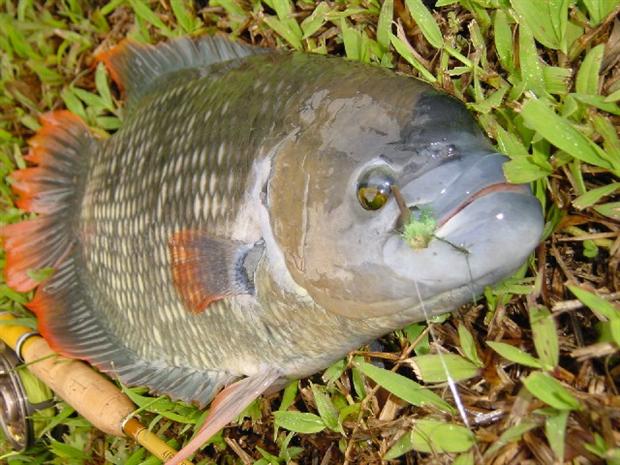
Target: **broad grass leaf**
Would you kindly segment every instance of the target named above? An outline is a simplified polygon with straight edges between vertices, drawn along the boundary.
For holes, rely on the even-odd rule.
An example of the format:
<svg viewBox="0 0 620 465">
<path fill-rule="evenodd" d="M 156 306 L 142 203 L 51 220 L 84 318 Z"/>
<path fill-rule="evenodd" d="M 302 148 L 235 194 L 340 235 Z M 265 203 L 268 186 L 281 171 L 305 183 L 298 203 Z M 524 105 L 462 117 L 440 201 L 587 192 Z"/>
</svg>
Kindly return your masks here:
<svg viewBox="0 0 620 465">
<path fill-rule="evenodd" d="M 321 377 L 324 382 L 329 384 L 335 382 L 343 374 L 346 369 L 347 365 L 346 359 L 341 359 L 334 363 L 329 367 L 325 370 Z"/>
<path fill-rule="evenodd" d="M 106 71 L 104 63 L 99 63 L 96 70 L 95 75 L 95 79 L 96 87 L 97 91 L 101 97 L 103 103 L 105 108 L 110 111 L 115 111 L 114 104 L 110 89 Z"/>
<path fill-rule="evenodd" d="M 285 20 L 290 18 L 293 10 L 293 7 L 290 0 L 271 0 L 272 6 L 280 20 Z"/>
<path fill-rule="evenodd" d="M 620 139 L 618 135 L 617 129 L 611 121 L 610 118 L 599 115 L 595 115 L 592 119 L 593 124 L 596 131 L 603 139 L 603 147 L 613 165 L 620 168 Z"/>
<path fill-rule="evenodd" d="M 122 124 L 120 119 L 115 116 L 101 116 L 99 117 L 95 117 L 95 123 L 102 128 L 106 130 L 115 130 L 120 128 Z"/>
<path fill-rule="evenodd" d="M 599 24 L 614 8 L 618 6 L 618 0 L 582 0 L 587 9 L 590 16 L 591 22 L 591 26 L 593 27 Z"/>
<path fill-rule="evenodd" d="M 391 460 L 399 457 L 411 450 L 427 453 L 457 453 L 469 451 L 475 443 L 475 437 L 472 431 L 468 427 L 431 419 L 422 419 L 415 422 L 412 430 L 401 437 L 388 451 L 383 458 L 385 460 Z"/>
<path fill-rule="evenodd" d="M 574 200 L 573 202 L 573 206 L 578 209 L 584 209 L 590 207 L 598 202 L 602 198 L 612 194 L 619 190 L 620 190 L 620 182 L 615 182 L 610 184 L 599 187 L 588 191 Z"/>
<path fill-rule="evenodd" d="M 303 20 L 300 26 L 303 33 L 302 38 L 305 39 L 311 36 L 319 30 L 327 21 L 326 15 L 331 9 L 329 5 L 325 2 L 320 2 L 317 6 L 312 13 L 312 14 Z"/>
<path fill-rule="evenodd" d="M 559 381 L 547 374 L 539 371 L 534 371 L 523 380 L 524 385 L 530 393 L 550 406 L 559 410 L 578 410 L 582 407 L 579 402 Z"/>
<path fill-rule="evenodd" d="M 542 64 L 529 26 L 525 23 L 521 23 L 519 29 L 519 48 L 520 70 L 522 79 L 525 85 L 525 90 L 531 90 L 536 96 L 541 97 L 545 94 L 545 84 Z"/>
<path fill-rule="evenodd" d="M 351 373 L 354 390 L 356 394 L 358 399 L 362 399 L 366 397 L 366 390 L 365 386 L 364 377 L 360 369 L 354 366 L 351 370 Z"/>
<path fill-rule="evenodd" d="M 545 419 L 545 434 L 550 446 L 556 457 L 558 463 L 562 463 L 564 460 L 565 445 L 566 443 L 565 439 L 566 427 L 569 411 L 559 411 Z"/>
<path fill-rule="evenodd" d="M 615 220 L 620 220 L 620 202 L 609 202 L 611 203 L 601 204 L 594 207 L 595 210 L 602 215 L 606 216 Z"/>
<path fill-rule="evenodd" d="M 151 8 L 142 0 L 129 0 L 130 5 L 138 17 L 155 27 L 164 35 L 171 38 L 174 34 L 163 22 Z"/>
<path fill-rule="evenodd" d="M 508 16 L 505 11 L 501 9 L 497 9 L 495 13 L 494 22 L 494 33 L 495 49 L 501 65 L 507 72 L 514 72 L 513 41 L 513 36 L 512 29 L 508 22 Z"/>
<path fill-rule="evenodd" d="M 616 102 L 620 100 L 620 88 L 608 95 L 605 99 L 606 102 Z"/>
<path fill-rule="evenodd" d="M 601 315 L 609 320 L 609 328 L 611 336 L 616 345 L 620 346 L 620 308 L 619 308 L 610 302 L 602 298 L 597 295 L 584 290 L 576 286 L 568 286 L 571 292 L 585 305 L 598 315 Z M 616 202 L 617 210 L 620 212 L 620 202 Z"/>
<path fill-rule="evenodd" d="M 503 357 L 512 362 L 534 368 L 542 368 L 543 366 L 539 360 L 518 348 L 506 343 L 490 341 L 486 343 L 495 351 Z"/>
<path fill-rule="evenodd" d="M 82 89 L 76 87 L 72 89 L 73 93 L 89 107 L 99 113 L 105 109 L 106 109 L 106 105 L 104 101 L 101 97 L 97 95 Z"/>
<path fill-rule="evenodd" d="M 549 10 L 549 14 L 554 31 L 560 50 L 566 54 L 568 46 L 567 37 L 567 31 L 569 11 L 569 5 L 573 0 L 547 0 L 547 5 Z"/>
<path fill-rule="evenodd" d="M 489 94 L 481 101 L 471 105 L 472 108 L 476 111 L 483 114 L 488 114 L 493 110 L 499 108 L 502 104 L 504 98 L 510 87 L 509 83 L 503 83 L 500 88 L 494 91 Z"/>
<path fill-rule="evenodd" d="M 358 415 L 360 411 L 361 407 L 361 403 L 355 403 L 346 406 L 340 410 L 338 417 L 338 422 L 340 426 L 349 416 Z"/>
<path fill-rule="evenodd" d="M 575 88 L 578 93 L 587 94 L 598 94 L 599 80 L 599 74 L 601 67 L 605 46 L 605 44 L 601 44 L 592 48 L 586 55 L 577 73 L 575 84 Z"/>
<path fill-rule="evenodd" d="M 392 34 L 391 37 L 391 43 L 394 47 L 397 53 L 403 57 L 410 64 L 417 70 L 418 70 L 425 80 L 433 83 L 437 81 L 437 79 L 432 73 L 427 70 L 424 66 L 413 54 L 410 49 L 411 45 L 405 42 L 398 37 Z"/>
<path fill-rule="evenodd" d="M 283 411 L 287 410 L 295 401 L 298 391 L 298 384 L 299 384 L 298 380 L 294 380 L 289 383 L 285 388 L 283 392 L 282 398 L 278 410 Z"/>
<path fill-rule="evenodd" d="M 503 165 L 503 170 L 507 180 L 511 183 L 518 184 L 523 184 L 528 183 L 545 178 L 551 174 L 551 170 L 547 170 L 536 163 L 531 156 L 526 156 L 524 157 L 514 157 Z"/>
<path fill-rule="evenodd" d="M 468 452 L 464 453 L 458 455 L 455 459 L 452 465 L 475 465 L 473 450 Z"/>
<path fill-rule="evenodd" d="M 595 294 L 587 291 L 577 286 L 569 285 L 568 288 L 582 303 L 594 311 L 610 320 L 615 319 L 620 319 L 620 309 L 610 302 Z"/>
<path fill-rule="evenodd" d="M 191 6 L 191 2 L 187 0 L 170 0 L 170 5 L 180 27 L 182 33 L 192 33 L 197 26 L 197 22 L 196 17 L 192 14 L 190 4 Z"/>
<path fill-rule="evenodd" d="M 209 5 L 215 6 L 219 6 L 223 7 L 230 16 L 238 21 L 240 21 L 248 15 L 243 8 L 239 4 L 236 0 L 211 0 Z"/>
<path fill-rule="evenodd" d="M 333 431 L 344 433 L 338 421 L 338 412 L 330 398 L 323 389 L 315 384 L 311 384 L 311 388 L 317 409 L 321 418 L 326 426 Z"/>
<path fill-rule="evenodd" d="M 302 37 L 301 29 L 297 30 L 292 24 L 293 23 L 297 24 L 292 18 L 284 22 L 276 17 L 267 15 L 263 17 L 265 23 L 279 35 L 284 38 L 287 42 L 297 50 L 302 50 L 301 36 Z"/>
<path fill-rule="evenodd" d="M 256 445 L 256 448 L 261 455 L 262 457 L 263 458 L 259 461 L 254 463 L 254 465 L 261 465 L 261 463 L 265 464 L 274 465 L 279 465 L 281 462 L 279 458 L 260 447 Z M 264 462 L 261 461 L 264 460 Z"/>
<path fill-rule="evenodd" d="M 83 450 L 72 445 L 61 442 L 51 439 L 48 446 L 50 451 L 57 457 L 71 461 L 70 463 L 81 463 L 89 459 L 91 455 Z"/>
<path fill-rule="evenodd" d="M 422 2 L 421 0 L 405 0 L 406 6 L 416 23 L 420 28 L 424 36 L 432 46 L 439 49 L 443 48 L 444 43 L 442 33 L 433 16 L 426 6 Z"/>
<path fill-rule="evenodd" d="M 604 96 L 600 95 L 573 93 L 572 96 L 577 100 L 587 105 L 589 105 L 614 115 L 620 115 L 620 106 L 613 102 L 607 102 Z"/>
<path fill-rule="evenodd" d="M 463 324 L 459 324 L 458 328 L 458 332 L 461 350 L 466 357 L 478 367 L 482 367 L 483 364 L 479 357 L 476 346 L 475 341 L 471 333 Z"/>
<path fill-rule="evenodd" d="M 479 374 L 479 367 L 467 359 L 456 354 L 427 354 L 408 359 L 408 363 L 410 363 L 418 377 L 427 383 L 438 383 L 447 381 L 451 379 L 455 381 L 460 381 L 474 377 Z"/>
<path fill-rule="evenodd" d="M 362 49 L 361 42 L 362 40 L 360 31 L 349 25 L 346 19 L 342 18 L 340 23 L 342 32 L 342 37 L 347 58 L 357 61 L 362 61 Z"/>
<path fill-rule="evenodd" d="M 363 373 L 391 393 L 413 405 L 426 407 L 432 406 L 442 411 L 450 413 L 454 413 L 455 409 L 435 393 L 406 377 L 361 361 L 358 366 Z"/>
<path fill-rule="evenodd" d="M 16 26 L 15 22 L 11 16 L 7 14 L 0 14 L 0 28 L 9 40 L 10 45 L 9 50 L 24 58 L 28 58 L 34 60 L 42 60 L 39 55 L 32 47 L 20 30 L 15 27 Z"/>
<path fill-rule="evenodd" d="M 542 363 L 546 365 L 545 369 L 553 369 L 559 364 L 559 342 L 557 334 L 557 330 L 554 317 L 546 307 L 542 306 L 537 306 L 529 308 L 529 315 L 530 325 L 532 330 L 534 343 L 538 357 Z"/>
<path fill-rule="evenodd" d="M 302 412 L 290 411 L 274 411 L 274 421 L 277 426 L 284 428 L 290 431 L 307 434 L 310 433 L 316 433 L 324 430 L 326 426 L 321 418 L 315 414 Z"/>
<path fill-rule="evenodd" d="M 536 131 L 543 137 L 557 147 L 569 154 L 575 158 L 593 165 L 608 169 L 612 168 L 612 164 L 601 155 L 602 150 L 576 129 L 565 119 L 556 114 L 548 105 L 541 100 L 533 98 L 527 101 L 523 106 L 521 115 L 528 126 Z"/>
<path fill-rule="evenodd" d="M 519 137 L 515 134 L 507 131 L 499 125 L 497 128 L 497 138 L 499 146 L 502 152 L 511 158 L 516 157 L 525 157 L 529 156 L 528 150 Z"/>
<path fill-rule="evenodd" d="M 66 88 L 61 92 L 61 96 L 66 106 L 70 111 L 78 116 L 83 120 L 86 121 L 87 119 L 86 113 L 83 105 L 80 99 L 74 94 L 70 88 Z"/>
<path fill-rule="evenodd" d="M 377 27 L 377 31 L 376 35 L 377 41 L 384 50 L 385 51 L 389 50 L 390 42 L 390 36 L 392 32 L 392 24 L 394 12 L 394 0 L 384 0 L 380 12 Z"/>
<path fill-rule="evenodd" d="M 568 8 L 568 0 L 545 0 L 544 2 L 539 0 L 511 0 L 511 3 L 517 14 L 521 25 L 526 24 L 533 34 L 537 41 L 548 48 L 557 49 L 561 49 L 566 53 L 566 42 L 564 38 L 566 31 Z"/>
</svg>

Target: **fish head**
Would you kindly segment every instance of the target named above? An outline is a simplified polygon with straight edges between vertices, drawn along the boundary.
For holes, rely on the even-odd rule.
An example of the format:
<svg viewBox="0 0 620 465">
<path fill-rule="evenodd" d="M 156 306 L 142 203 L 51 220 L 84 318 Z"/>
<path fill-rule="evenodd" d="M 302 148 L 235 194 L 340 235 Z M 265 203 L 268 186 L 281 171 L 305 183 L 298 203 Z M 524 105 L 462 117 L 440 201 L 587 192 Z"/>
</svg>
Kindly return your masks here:
<svg viewBox="0 0 620 465">
<path fill-rule="evenodd" d="M 348 318 L 365 319 L 401 314 L 406 321 L 423 320 L 425 312 L 437 313 L 451 310 L 480 294 L 485 287 L 511 275 L 522 265 L 541 238 L 543 222 L 540 204 L 527 186 L 508 184 L 501 167 L 507 158 L 495 151 L 481 132 L 472 116 L 461 103 L 411 79 L 410 93 L 405 85 L 397 100 L 384 98 L 385 92 L 322 95 L 304 107 L 313 109 L 300 126 L 292 142 L 276 156 L 269 188 L 269 201 L 273 232 L 292 278 L 324 309 Z"/>
</svg>

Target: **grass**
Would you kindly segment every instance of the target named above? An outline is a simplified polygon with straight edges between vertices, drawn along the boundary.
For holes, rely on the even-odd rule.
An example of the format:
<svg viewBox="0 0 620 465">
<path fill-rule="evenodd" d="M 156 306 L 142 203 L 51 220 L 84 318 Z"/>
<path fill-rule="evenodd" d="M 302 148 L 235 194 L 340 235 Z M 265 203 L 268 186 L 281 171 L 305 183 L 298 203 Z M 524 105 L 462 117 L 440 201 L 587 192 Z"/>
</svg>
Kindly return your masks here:
<svg viewBox="0 0 620 465">
<path fill-rule="evenodd" d="M 64 106 L 82 117 L 104 137 L 121 125 L 121 99 L 101 66 L 94 66 L 93 53 L 128 36 L 153 43 L 176 35 L 221 32 L 259 45 L 341 55 L 424 79 L 465 101 L 509 160 L 504 169 L 509 180 L 530 183 L 546 214 L 545 240 L 528 263 L 514 277 L 485 292 L 485 298 L 449 316 L 414 325 L 383 338 L 380 351 L 360 350 L 309 380 L 292 383 L 283 392 L 258 401 L 248 408 L 240 425 L 218 436 L 200 457 L 203 463 L 281 464 L 286 463 L 379 463 L 392 458 L 403 463 L 558 463 L 620 463 L 620 399 L 618 395 L 620 331 L 619 295 L 620 141 L 618 137 L 620 88 L 620 26 L 613 23 L 620 10 L 619 0 L 440 0 L 432 11 L 420 0 L 359 0 L 328 2 L 273 0 L 150 1 L 4 0 L 0 2 L 0 175 L 0 223 L 19 220 L 6 177 L 15 167 L 23 167 L 24 142 L 38 128 L 37 114 Z M 41 419 L 38 444 L 23 454 L 12 454 L 0 443 L 1 460 L 12 465 L 25 463 L 152 464 L 158 462 L 128 440 L 103 436 L 60 401 L 55 415 Z M 149 397 L 142 389 L 127 390 L 142 411 L 142 417 L 157 434 L 178 444 L 189 438 L 203 413 L 186 405 Z M 21 305 L 28 299 L 0 283 L 0 307 L 30 318 Z M 466 412 L 469 425 L 465 425 L 458 411 Z M 446 372 L 455 382 L 451 389 Z"/>
</svg>

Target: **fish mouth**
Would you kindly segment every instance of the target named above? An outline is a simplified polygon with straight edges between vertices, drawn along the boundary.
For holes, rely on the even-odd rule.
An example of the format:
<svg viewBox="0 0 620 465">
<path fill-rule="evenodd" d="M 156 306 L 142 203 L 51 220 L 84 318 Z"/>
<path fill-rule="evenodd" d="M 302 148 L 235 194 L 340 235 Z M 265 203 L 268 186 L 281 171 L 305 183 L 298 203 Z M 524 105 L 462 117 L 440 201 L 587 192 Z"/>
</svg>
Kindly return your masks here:
<svg viewBox="0 0 620 465">
<path fill-rule="evenodd" d="M 472 204 L 489 195 L 506 192 L 531 195 L 530 188 L 526 185 L 508 183 L 503 172 L 503 164 L 508 161 L 507 157 L 500 153 L 488 153 L 473 154 L 440 166 L 418 178 L 405 183 L 398 194 L 402 199 L 399 203 L 401 214 L 396 224 L 395 231 L 402 230 L 404 220 L 408 217 L 418 218 L 423 211 L 430 212 L 435 222 L 436 228 L 439 229 Z M 406 208 L 410 211 L 412 215 L 407 215 Z"/>
<path fill-rule="evenodd" d="M 488 195 L 499 192 L 509 192 L 525 194 L 531 194 L 529 186 L 521 184 L 510 184 L 506 182 L 499 182 L 485 187 L 472 194 L 468 197 L 459 205 L 437 219 L 437 228 L 440 228 L 471 204 L 477 200 Z"/>
</svg>

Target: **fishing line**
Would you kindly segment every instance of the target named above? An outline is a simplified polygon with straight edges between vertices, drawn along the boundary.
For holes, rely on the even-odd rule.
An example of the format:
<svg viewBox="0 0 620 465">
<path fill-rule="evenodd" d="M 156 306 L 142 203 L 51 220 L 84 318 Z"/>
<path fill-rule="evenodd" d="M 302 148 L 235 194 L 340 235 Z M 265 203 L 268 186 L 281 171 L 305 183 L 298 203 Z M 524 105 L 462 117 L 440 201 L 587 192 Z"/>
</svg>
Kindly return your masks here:
<svg viewBox="0 0 620 465">
<path fill-rule="evenodd" d="M 468 429 L 473 432 L 473 429 L 470 423 L 461 397 L 458 391 L 455 380 L 451 376 L 442 352 L 438 351 L 439 358 L 443 369 L 447 379 L 448 385 L 453 396 L 459 414 L 463 422 Z M 469 251 L 464 247 L 459 246 L 443 238 L 433 236 L 437 239 L 450 245 L 463 254 L 466 261 L 469 277 L 469 282 L 468 286 L 472 294 L 472 298 L 475 303 L 475 295 L 473 287 L 473 276 L 469 260 Z M 414 280 L 415 289 L 426 321 L 429 329 L 429 332 L 434 343 L 438 344 L 438 339 L 435 334 L 431 321 L 420 292 L 417 280 Z M 482 456 L 477 444 L 473 443 L 476 454 L 480 457 Z"/>
<path fill-rule="evenodd" d="M 471 429 L 471 427 L 461 399 L 454 380 L 450 374 L 442 352 L 438 351 L 439 358 L 447 378 L 448 384 L 457 404 L 457 409 L 463 421 L 467 427 Z M 417 295 L 418 295 L 425 318 L 429 328 L 429 332 L 433 341 L 438 344 L 438 338 L 435 336 L 433 327 L 430 318 L 423 301 L 418 285 L 417 280 L 414 280 Z"/>
</svg>

